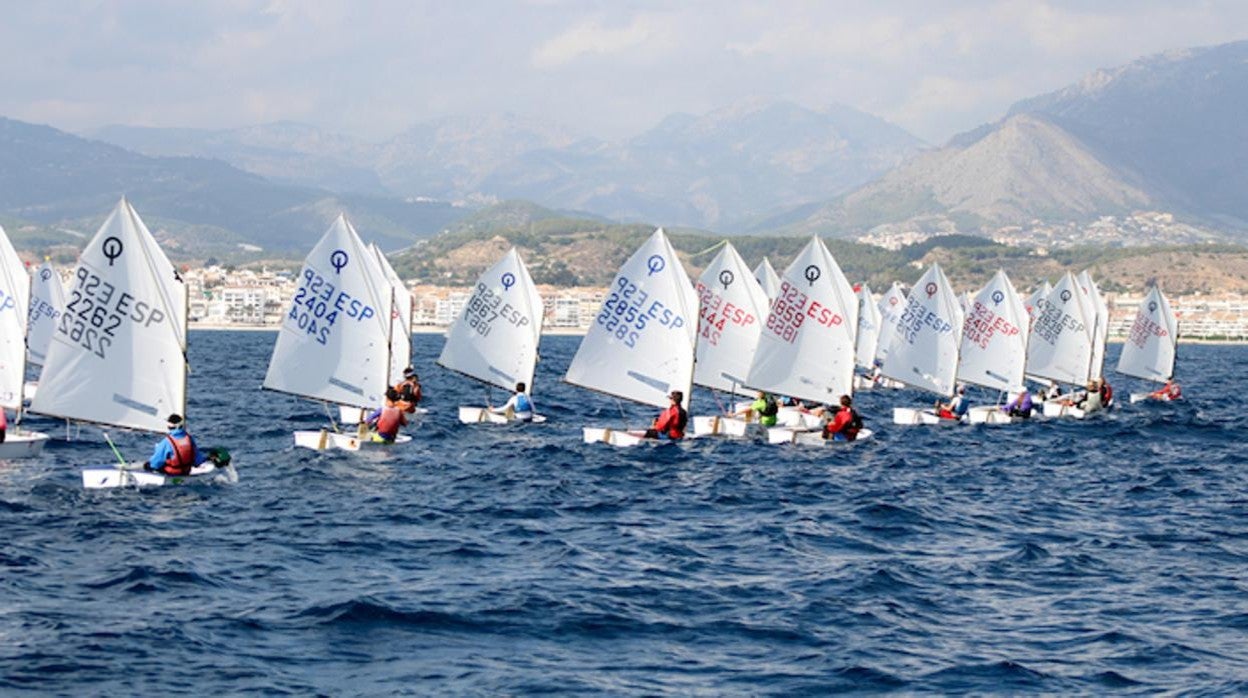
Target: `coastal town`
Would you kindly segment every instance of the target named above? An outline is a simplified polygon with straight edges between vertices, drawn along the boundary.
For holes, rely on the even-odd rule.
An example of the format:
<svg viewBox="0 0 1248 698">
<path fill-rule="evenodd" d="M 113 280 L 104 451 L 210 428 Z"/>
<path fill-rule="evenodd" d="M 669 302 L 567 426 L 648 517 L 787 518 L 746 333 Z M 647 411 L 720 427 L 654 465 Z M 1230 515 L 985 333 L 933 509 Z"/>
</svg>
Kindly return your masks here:
<svg viewBox="0 0 1248 698">
<path fill-rule="evenodd" d="M 233 329 L 276 329 L 295 289 L 295 275 L 288 271 L 234 269 L 212 266 L 204 268 L 184 270 L 183 276 L 188 286 L 190 301 L 189 315 L 192 328 Z M 1197 295 L 1171 297 L 1171 303 L 1181 323 L 1181 339 L 1199 340 L 1248 341 L 1248 297 L 1239 294 Z M 604 288 L 539 286 L 544 305 L 544 326 L 548 332 L 577 333 L 587 329 L 598 312 L 604 296 Z M 471 296 L 471 288 L 409 284 L 413 297 L 413 326 L 419 329 L 434 330 L 448 326 L 459 314 Z M 1111 314 L 1110 337 L 1126 336 L 1143 296 L 1135 294 L 1105 293 Z M 1020 289 L 1020 293 L 1029 293 L 1031 289 Z"/>
</svg>

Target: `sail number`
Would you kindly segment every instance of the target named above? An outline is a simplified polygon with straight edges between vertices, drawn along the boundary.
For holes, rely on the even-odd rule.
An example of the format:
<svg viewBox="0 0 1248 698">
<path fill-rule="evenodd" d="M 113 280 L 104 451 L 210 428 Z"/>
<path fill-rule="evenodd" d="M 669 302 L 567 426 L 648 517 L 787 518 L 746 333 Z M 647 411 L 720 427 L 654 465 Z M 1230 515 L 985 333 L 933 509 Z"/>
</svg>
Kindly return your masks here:
<svg viewBox="0 0 1248 698">
<path fill-rule="evenodd" d="M 1085 331 L 1085 326 L 1071 315 L 1063 311 L 1062 307 L 1055 304 L 1046 303 L 1034 323 L 1032 330 L 1032 336 L 1038 336 L 1050 345 L 1055 345 L 1064 331 L 1081 332 Z"/>
<path fill-rule="evenodd" d="M 844 323 L 844 317 L 832 309 L 810 298 L 797 287 L 784 280 L 781 286 L 780 292 L 773 302 L 767 319 L 766 328 L 784 341 L 790 343 L 794 343 L 802 326 L 807 319 L 827 327 L 835 327 Z"/>
<path fill-rule="evenodd" d="M 727 324 L 744 327 L 752 325 L 757 321 L 754 315 L 743 308 L 731 302 L 726 302 L 721 295 L 699 281 L 697 287 L 701 303 L 700 310 L 700 336 L 711 345 L 717 345 Z"/>
<path fill-rule="evenodd" d="M 940 318 L 938 314 L 926 308 L 915 298 L 910 298 L 898 321 L 896 332 L 904 337 L 909 344 L 913 344 L 916 340 L 919 332 L 925 327 L 931 328 L 938 334 L 946 334 L 952 332 L 953 328 L 951 324 Z"/>
<path fill-rule="evenodd" d="M 529 318 L 517 308 L 513 307 L 510 303 L 503 303 L 502 297 L 483 284 L 478 283 L 474 293 L 465 307 L 464 318 L 468 325 L 483 337 L 488 336 L 493 326 L 494 321 L 501 317 L 504 321 L 516 327 L 523 327 L 529 324 Z"/>
<path fill-rule="evenodd" d="M 128 292 L 118 292 L 115 287 L 84 267 L 78 267 L 75 273 L 75 283 L 58 324 L 58 333 L 103 359 L 119 329 L 126 322 L 147 327 L 164 322 L 167 318 L 165 313 L 154 305 L 138 299 Z"/>
<path fill-rule="evenodd" d="M 1128 341 L 1140 348 L 1144 348 L 1151 337 L 1164 338 L 1168 336 L 1168 330 L 1155 321 L 1146 314 L 1142 307 L 1131 328 Z"/>
<path fill-rule="evenodd" d="M 1017 336 L 1021 332 L 1018 327 L 980 302 L 976 300 L 964 324 L 963 337 L 965 341 L 971 342 L 986 350 L 994 337 L 999 334 L 1005 337 Z"/>
<path fill-rule="evenodd" d="M 297 329 L 311 335 L 322 345 L 327 345 L 331 329 L 341 314 L 358 322 L 377 315 L 371 306 L 339 289 L 310 267 L 305 267 L 301 275 L 301 284 L 297 290 L 287 317 Z"/>
<path fill-rule="evenodd" d="M 682 327 L 685 323 L 684 318 L 676 311 L 666 306 L 659 300 L 650 300 L 647 292 L 641 289 L 622 274 L 616 280 L 614 288 L 604 302 L 603 307 L 596 320 L 597 324 L 616 337 L 624 342 L 627 347 L 634 348 L 642 333 L 655 323 L 661 326 L 671 329 Z"/>
</svg>

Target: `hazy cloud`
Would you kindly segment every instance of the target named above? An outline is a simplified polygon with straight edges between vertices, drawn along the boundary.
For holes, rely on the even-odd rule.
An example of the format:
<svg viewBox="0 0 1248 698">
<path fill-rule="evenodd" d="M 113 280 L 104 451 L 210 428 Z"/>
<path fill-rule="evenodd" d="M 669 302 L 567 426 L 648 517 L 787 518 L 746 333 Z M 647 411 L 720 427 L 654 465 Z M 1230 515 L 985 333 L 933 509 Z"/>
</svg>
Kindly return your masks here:
<svg viewBox="0 0 1248 698">
<path fill-rule="evenodd" d="M 1248 3 L 1232 0 L 1177 3 L 1161 0 L 1087 2 L 1002 0 L 995 2 L 884 0 L 872 4 L 778 0 L 773 2 L 553 0 L 447 3 L 430 0 L 221 0 L 205 3 L 130 0 L 22 4 L 6 8 L 0 39 L 11 59 L 0 64 L 0 114 L 77 130 L 113 123 L 171 126 L 230 127 L 286 118 L 377 140 L 421 122 L 449 115 L 509 112 L 568 124 L 581 133 L 609 137 L 639 133 L 674 111 L 697 113 L 751 99 L 785 99 L 815 107 L 838 101 L 884 116 L 933 143 L 1001 116 L 1013 101 L 1069 85 L 1097 68 L 1111 67 L 1160 50 L 1235 41 L 1248 33 Z"/>
</svg>

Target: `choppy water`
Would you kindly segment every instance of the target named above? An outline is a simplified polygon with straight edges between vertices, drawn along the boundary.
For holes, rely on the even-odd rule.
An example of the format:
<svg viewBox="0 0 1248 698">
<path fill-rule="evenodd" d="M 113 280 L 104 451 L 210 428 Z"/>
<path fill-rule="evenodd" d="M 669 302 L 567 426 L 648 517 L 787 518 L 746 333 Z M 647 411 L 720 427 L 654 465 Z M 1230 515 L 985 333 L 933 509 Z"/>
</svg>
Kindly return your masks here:
<svg viewBox="0 0 1248 698">
<path fill-rule="evenodd" d="M 272 693 L 351 695 L 562 692 L 589 693 L 1061 692 L 1248 692 L 1248 481 L 1244 467 L 1246 347 L 1183 346 L 1179 355 L 1188 401 L 1178 405 L 1127 406 L 1101 419 L 1000 428 L 896 428 L 888 424 L 890 406 L 927 401 L 915 393 L 861 394 L 859 402 L 879 440 L 841 451 L 711 441 L 628 451 L 580 444 L 580 425 L 619 423 L 615 402 L 557 382 L 576 345 L 576 338 L 545 337 L 535 400 L 552 422 L 532 427 L 458 427 L 453 407 L 484 399 L 483 389 L 432 365 L 442 338 L 417 336 L 417 359 L 431 410 L 408 449 L 362 455 L 294 451 L 289 430 L 320 425 L 319 407 L 259 390 L 273 333 L 192 333 L 192 427 L 203 445 L 225 444 L 236 454 L 240 484 L 145 491 L 83 492 L 77 466 L 109 461 L 109 452 L 90 428 L 76 442 L 53 442 L 41 459 L 0 465 L 0 691 L 82 695 Z M 145 456 L 151 436 L 129 435 L 118 442 L 129 457 Z M 633 410 L 635 426 L 651 411 Z M 711 407 L 702 390 L 694 406 Z"/>
</svg>

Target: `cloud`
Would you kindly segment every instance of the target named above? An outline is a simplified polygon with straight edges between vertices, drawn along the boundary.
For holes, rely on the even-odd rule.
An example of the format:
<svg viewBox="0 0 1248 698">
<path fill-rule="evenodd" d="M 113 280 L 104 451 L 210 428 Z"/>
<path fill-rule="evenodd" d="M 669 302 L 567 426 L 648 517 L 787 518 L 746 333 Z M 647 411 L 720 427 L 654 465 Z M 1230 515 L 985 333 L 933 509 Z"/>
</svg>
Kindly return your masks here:
<svg viewBox="0 0 1248 698">
<path fill-rule="evenodd" d="M 670 34 L 656 15 L 638 15 L 625 26 L 615 28 L 604 26 L 601 20 L 592 19 L 579 22 L 561 34 L 540 44 L 532 52 L 531 63 L 537 69 L 551 69 L 567 65 L 586 55 L 605 56 L 615 54 L 626 54 L 641 51 L 651 54 L 668 46 Z"/>
</svg>

